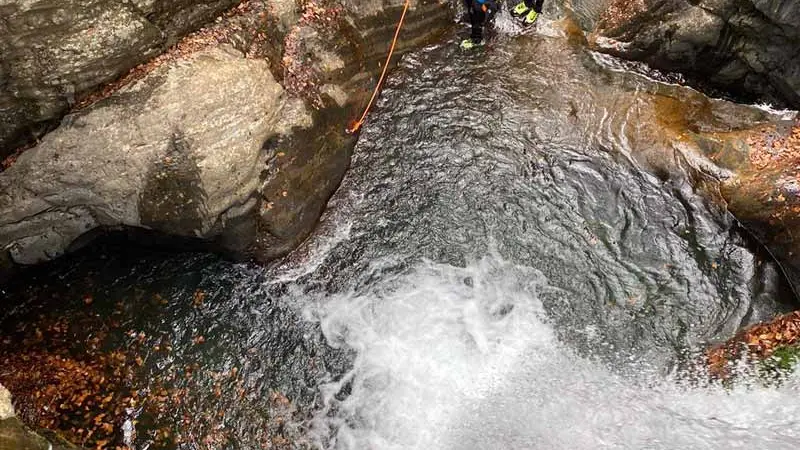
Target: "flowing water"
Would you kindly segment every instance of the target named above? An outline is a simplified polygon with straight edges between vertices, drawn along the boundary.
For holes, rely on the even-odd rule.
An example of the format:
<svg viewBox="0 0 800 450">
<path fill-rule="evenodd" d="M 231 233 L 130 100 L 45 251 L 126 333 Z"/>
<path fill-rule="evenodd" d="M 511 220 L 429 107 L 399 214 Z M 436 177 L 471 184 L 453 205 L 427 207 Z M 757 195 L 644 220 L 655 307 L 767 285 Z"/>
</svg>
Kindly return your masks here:
<svg viewBox="0 0 800 450">
<path fill-rule="evenodd" d="M 197 362 L 209 371 L 186 385 L 204 410 L 224 412 L 228 448 L 267 448 L 271 433 L 260 425 L 285 409 L 279 433 L 296 440 L 288 446 L 339 449 L 796 449 L 800 442 L 800 409 L 795 378 L 773 389 L 745 382 L 730 390 L 683 381 L 675 372 L 690 350 L 731 335 L 739 327 L 786 309 L 793 298 L 778 268 L 740 232 L 733 221 L 693 191 L 686 177 L 651 174 L 636 157 L 661 148 L 658 117 L 677 114 L 662 104 L 688 104 L 677 115 L 707 114 L 697 127 L 723 127 L 731 105 L 706 99 L 693 91 L 619 70 L 560 34 L 553 24 L 542 24 L 538 35 L 500 34 L 485 50 L 464 54 L 451 42 L 406 55 L 390 80 L 357 145 L 352 167 L 316 232 L 300 249 L 267 269 L 224 262 L 205 254 L 168 256 L 92 249 L 30 275 L 6 290 L 19 306 L 3 315 L 5 330 L 53 311 L 68 315 L 87 308 L 81 292 L 92 291 L 94 315 L 119 301 L 120 330 L 168 339 L 174 349 L 169 356 L 149 352 L 144 364 L 152 378 Z M 214 374 L 234 369 L 240 382 L 215 388 Z M 287 396 L 293 406 L 274 401 L 274 391 Z"/>
</svg>

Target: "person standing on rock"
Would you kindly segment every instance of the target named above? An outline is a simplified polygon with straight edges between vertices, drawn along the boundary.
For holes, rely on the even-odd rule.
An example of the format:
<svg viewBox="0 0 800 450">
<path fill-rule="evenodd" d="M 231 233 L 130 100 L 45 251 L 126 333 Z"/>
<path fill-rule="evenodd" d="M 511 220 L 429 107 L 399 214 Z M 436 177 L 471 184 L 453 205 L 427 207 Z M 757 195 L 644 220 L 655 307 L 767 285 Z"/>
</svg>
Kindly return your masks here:
<svg viewBox="0 0 800 450">
<path fill-rule="evenodd" d="M 484 43 L 483 36 L 483 29 L 494 17 L 499 8 L 499 6 L 495 0 L 463 0 L 468 12 L 471 26 L 471 33 L 470 38 L 466 39 L 461 42 L 461 48 L 466 50 L 471 49 Z"/>
<path fill-rule="evenodd" d="M 512 16 L 517 17 L 521 17 L 523 25 L 531 25 L 535 23 L 542 11 L 544 0 L 524 0 L 516 5 L 511 12 Z"/>
<path fill-rule="evenodd" d="M 483 29 L 488 23 L 492 21 L 499 8 L 499 6 L 495 0 L 463 0 L 468 13 L 472 29 L 470 38 L 462 41 L 460 46 L 464 49 L 470 49 L 483 44 Z M 544 0 L 524 0 L 516 5 L 512 10 L 512 16 L 521 18 L 524 25 L 531 25 L 535 23 L 542 11 Z"/>
</svg>

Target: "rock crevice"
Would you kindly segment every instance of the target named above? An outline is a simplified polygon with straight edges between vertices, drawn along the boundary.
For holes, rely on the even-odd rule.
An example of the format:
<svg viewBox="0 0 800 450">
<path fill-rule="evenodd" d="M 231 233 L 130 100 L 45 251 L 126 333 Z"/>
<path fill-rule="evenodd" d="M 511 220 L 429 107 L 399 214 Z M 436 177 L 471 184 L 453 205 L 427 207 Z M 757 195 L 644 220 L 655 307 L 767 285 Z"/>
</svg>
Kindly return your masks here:
<svg viewBox="0 0 800 450">
<path fill-rule="evenodd" d="M 591 41 L 596 49 L 628 59 L 641 60 L 659 69 L 684 73 L 712 86 L 748 100 L 764 100 L 797 108 L 800 104 L 800 23 L 790 18 L 800 15 L 800 3 L 777 0 L 612 0 L 597 23 Z"/>
</svg>

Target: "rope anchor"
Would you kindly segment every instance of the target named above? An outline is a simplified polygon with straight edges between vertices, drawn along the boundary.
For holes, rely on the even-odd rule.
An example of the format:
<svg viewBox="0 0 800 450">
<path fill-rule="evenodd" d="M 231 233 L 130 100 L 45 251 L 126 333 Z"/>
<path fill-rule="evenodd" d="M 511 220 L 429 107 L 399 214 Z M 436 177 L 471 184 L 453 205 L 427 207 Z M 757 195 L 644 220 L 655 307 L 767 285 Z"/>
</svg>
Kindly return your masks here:
<svg viewBox="0 0 800 450">
<path fill-rule="evenodd" d="M 358 131 L 364 122 L 369 111 L 381 88 L 391 60 L 398 38 L 401 29 L 411 0 L 405 0 L 403 11 L 397 25 L 389 52 L 380 77 L 372 96 L 363 113 L 360 119 L 352 123 L 347 129 L 347 133 L 352 134 Z"/>
</svg>

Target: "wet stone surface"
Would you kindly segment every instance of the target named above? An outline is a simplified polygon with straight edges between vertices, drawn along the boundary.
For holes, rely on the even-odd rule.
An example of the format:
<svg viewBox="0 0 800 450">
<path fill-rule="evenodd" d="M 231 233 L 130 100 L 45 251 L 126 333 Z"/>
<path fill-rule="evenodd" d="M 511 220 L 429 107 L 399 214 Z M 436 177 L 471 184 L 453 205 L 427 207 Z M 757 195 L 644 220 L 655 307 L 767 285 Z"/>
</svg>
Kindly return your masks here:
<svg viewBox="0 0 800 450">
<path fill-rule="evenodd" d="M 545 20 L 536 35 L 503 34 L 479 53 L 465 53 L 453 41 L 406 55 L 389 81 L 358 141 L 351 166 L 314 235 L 289 256 L 266 268 L 226 263 L 208 255 L 131 252 L 112 247 L 89 247 L 79 256 L 31 271 L 5 290 L 12 306 L 1 320 L 11 359 L 42 351 L 85 371 L 122 352 L 122 390 L 114 389 L 113 404 L 134 410 L 115 420 L 116 442 L 125 442 L 124 421 L 134 415 L 137 442 L 176 447 L 179 440 L 210 448 L 310 446 L 341 450 L 383 449 L 544 448 L 596 449 L 599 441 L 627 449 L 665 442 L 664 448 L 729 448 L 736 445 L 794 450 L 797 410 L 796 391 L 686 389 L 668 376 L 686 351 L 730 336 L 741 326 L 786 310 L 795 300 L 780 270 L 721 208 L 693 189 L 690 174 L 675 153 L 682 134 L 724 128 L 743 106 L 724 105 L 689 90 L 609 67 Z M 282 178 L 268 171 L 260 181 L 276 180 L 274 195 L 283 196 Z M 97 369 L 114 375 L 117 358 Z M 280 166 L 280 139 L 269 148 Z M 102 406 L 105 393 L 88 400 Z"/>
</svg>

